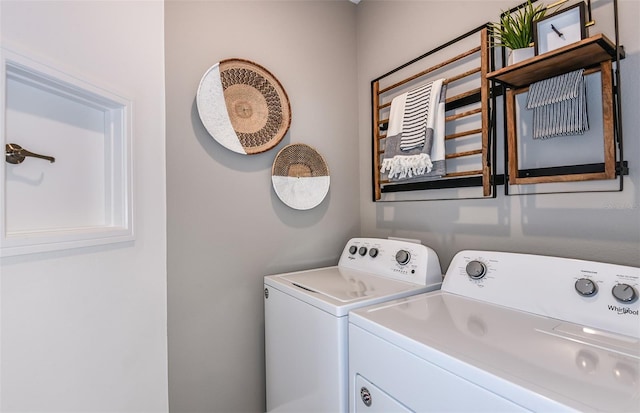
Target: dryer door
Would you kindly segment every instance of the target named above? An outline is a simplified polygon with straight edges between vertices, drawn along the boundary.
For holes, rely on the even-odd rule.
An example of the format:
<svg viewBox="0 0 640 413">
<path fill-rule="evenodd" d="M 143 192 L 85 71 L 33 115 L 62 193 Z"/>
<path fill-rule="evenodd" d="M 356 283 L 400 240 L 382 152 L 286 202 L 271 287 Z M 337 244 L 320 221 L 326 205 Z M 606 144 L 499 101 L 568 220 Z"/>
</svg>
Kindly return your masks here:
<svg viewBox="0 0 640 413">
<path fill-rule="evenodd" d="M 355 396 L 355 413 L 378 413 L 401 412 L 413 412 L 385 392 L 358 374 L 356 375 Z"/>
</svg>

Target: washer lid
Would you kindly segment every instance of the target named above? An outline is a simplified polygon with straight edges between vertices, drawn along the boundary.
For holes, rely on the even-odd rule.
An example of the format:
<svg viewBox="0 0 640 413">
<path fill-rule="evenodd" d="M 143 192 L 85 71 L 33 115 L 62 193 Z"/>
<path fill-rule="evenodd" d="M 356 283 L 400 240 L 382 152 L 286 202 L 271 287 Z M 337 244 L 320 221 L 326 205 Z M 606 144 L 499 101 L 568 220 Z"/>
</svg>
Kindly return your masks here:
<svg viewBox="0 0 640 413">
<path fill-rule="evenodd" d="M 330 267 L 270 276 L 265 277 L 265 284 L 284 292 L 338 317 L 347 315 L 350 310 L 360 307 L 433 290 L 440 287 L 440 283 L 425 286 L 382 277 L 366 272 L 335 266 Z"/>
<path fill-rule="evenodd" d="M 358 271 L 342 268 L 338 268 L 334 270 L 317 271 L 308 273 L 299 273 L 283 276 L 282 278 L 297 286 L 333 299 L 343 303 L 347 303 L 373 297 L 386 296 L 408 290 L 413 289 L 414 285 L 405 282 L 393 280 Z"/>
</svg>

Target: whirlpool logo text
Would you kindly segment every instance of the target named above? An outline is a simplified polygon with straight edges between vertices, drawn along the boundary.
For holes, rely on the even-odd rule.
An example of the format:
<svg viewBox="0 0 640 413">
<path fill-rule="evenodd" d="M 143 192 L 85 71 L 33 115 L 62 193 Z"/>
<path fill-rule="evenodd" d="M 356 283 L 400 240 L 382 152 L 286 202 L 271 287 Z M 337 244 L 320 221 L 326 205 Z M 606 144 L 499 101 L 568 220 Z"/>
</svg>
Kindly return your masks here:
<svg viewBox="0 0 640 413">
<path fill-rule="evenodd" d="M 625 314 L 638 316 L 639 314 L 639 310 L 633 310 L 629 308 L 616 306 L 614 305 L 609 305 L 608 308 L 611 312 L 612 311 L 616 312 L 621 315 L 627 315 Z"/>
</svg>

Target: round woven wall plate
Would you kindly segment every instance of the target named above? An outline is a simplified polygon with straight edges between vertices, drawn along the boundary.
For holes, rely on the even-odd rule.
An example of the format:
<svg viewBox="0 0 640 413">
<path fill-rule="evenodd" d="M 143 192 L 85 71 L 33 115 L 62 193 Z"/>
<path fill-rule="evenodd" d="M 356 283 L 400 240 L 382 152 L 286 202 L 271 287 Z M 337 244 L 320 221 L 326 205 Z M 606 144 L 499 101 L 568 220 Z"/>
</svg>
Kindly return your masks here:
<svg viewBox="0 0 640 413">
<path fill-rule="evenodd" d="M 287 94 L 278 80 L 265 68 L 253 62 L 242 59 L 225 59 L 210 68 L 201 79 L 196 99 L 199 116 L 210 135 L 225 147 L 235 152 L 248 155 L 260 153 L 270 150 L 280 142 L 290 127 L 291 121 L 291 110 Z"/>
<path fill-rule="evenodd" d="M 330 184 L 329 170 L 322 156 L 313 148 L 305 144 L 290 144 L 285 147 L 277 154 L 272 167 L 272 184 L 277 195 L 289 207 L 300 210 L 307 210 L 313 208 L 321 203 L 327 195 Z"/>
</svg>

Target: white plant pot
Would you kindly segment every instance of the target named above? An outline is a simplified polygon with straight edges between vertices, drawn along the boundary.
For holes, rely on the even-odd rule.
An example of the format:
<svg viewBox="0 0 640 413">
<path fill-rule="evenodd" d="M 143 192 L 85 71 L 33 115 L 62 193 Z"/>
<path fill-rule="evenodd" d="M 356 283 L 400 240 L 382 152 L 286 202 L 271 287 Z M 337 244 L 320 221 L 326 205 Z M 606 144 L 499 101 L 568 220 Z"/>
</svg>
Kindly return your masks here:
<svg viewBox="0 0 640 413">
<path fill-rule="evenodd" d="M 511 65 L 533 57 L 535 54 L 534 47 L 526 47 L 528 48 L 515 49 L 509 51 L 508 60 L 508 65 Z"/>
</svg>

